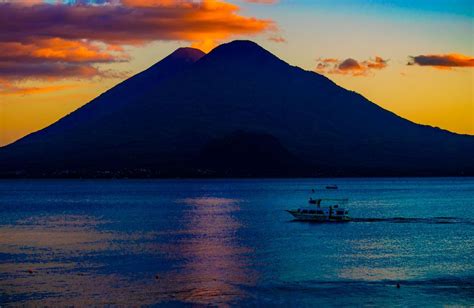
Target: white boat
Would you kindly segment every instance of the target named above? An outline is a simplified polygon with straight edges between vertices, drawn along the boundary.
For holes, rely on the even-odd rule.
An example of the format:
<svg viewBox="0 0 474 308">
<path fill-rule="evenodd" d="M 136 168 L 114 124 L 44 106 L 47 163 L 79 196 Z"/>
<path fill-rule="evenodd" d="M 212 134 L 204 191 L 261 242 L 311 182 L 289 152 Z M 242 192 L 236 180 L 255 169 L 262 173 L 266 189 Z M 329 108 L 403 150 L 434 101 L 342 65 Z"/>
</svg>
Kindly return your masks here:
<svg viewBox="0 0 474 308">
<path fill-rule="evenodd" d="M 310 198 L 309 203 L 311 207 L 300 208 L 292 210 L 285 210 L 294 216 L 295 220 L 303 221 L 324 222 L 347 222 L 351 220 L 348 210 L 343 206 L 348 203 L 348 199 L 314 199 Z"/>
</svg>

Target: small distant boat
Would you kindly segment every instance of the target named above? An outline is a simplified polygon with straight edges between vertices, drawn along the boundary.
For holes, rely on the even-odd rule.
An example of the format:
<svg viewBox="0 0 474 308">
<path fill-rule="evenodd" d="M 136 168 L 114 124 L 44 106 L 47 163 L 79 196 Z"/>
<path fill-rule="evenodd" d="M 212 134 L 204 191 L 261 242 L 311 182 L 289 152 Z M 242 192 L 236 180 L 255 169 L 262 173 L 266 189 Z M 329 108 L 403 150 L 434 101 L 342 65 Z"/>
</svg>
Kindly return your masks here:
<svg viewBox="0 0 474 308">
<path fill-rule="evenodd" d="M 309 204 L 317 206 L 316 207 L 306 208 L 300 208 L 292 210 L 285 210 L 289 213 L 295 218 L 295 220 L 301 221 L 324 222 L 347 222 L 351 221 L 348 210 L 340 205 L 348 204 L 348 199 L 314 199 L 310 198 Z M 330 205 L 327 206 L 323 206 L 322 203 L 326 203 L 330 201 Z"/>
<path fill-rule="evenodd" d="M 338 189 L 338 186 L 334 184 L 335 185 L 327 185 L 326 188 L 327 189 L 333 190 Z"/>
</svg>

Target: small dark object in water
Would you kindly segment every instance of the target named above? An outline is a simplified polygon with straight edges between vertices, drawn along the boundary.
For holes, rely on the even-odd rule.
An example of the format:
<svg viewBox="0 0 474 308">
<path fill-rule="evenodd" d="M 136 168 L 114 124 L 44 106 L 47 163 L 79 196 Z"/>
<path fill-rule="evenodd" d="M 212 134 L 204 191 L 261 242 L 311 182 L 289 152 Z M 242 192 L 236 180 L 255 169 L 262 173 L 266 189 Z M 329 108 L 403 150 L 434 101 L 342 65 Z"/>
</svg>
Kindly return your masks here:
<svg viewBox="0 0 474 308">
<path fill-rule="evenodd" d="M 159 280 L 157 279 L 160 279 L 159 275 L 157 275 L 156 274 L 155 279 Z"/>
<path fill-rule="evenodd" d="M 338 189 L 338 186 L 336 185 L 328 185 L 327 184 L 326 189 Z"/>
<path fill-rule="evenodd" d="M 400 284 L 398 282 L 396 286 L 399 290 L 400 287 Z"/>
<path fill-rule="evenodd" d="M 312 193 L 316 192 L 315 191 L 315 189 L 312 189 Z"/>
<path fill-rule="evenodd" d="M 32 269 L 28 269 L 28 273 L 31 274 L 33 274 L 33 270 Z"/>
</svg>

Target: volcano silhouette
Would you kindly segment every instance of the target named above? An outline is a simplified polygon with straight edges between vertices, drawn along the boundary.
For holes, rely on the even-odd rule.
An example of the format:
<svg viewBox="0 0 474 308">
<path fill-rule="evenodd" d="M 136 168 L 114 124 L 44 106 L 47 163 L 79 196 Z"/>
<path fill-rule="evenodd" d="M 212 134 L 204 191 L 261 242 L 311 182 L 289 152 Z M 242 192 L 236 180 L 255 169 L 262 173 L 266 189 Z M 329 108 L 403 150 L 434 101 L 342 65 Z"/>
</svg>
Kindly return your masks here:
<svg viewBox="0 0 474 308">
<path fill-rule="evenodd" d="M 356 93 L 342 88 L 324 76 L 287 64 L 252 41 L 235 41 L 217 47 L 208 54 L 193 48 L 181 48 L 151 67 L 116 86 L 50 126 L 0 149 L 0 176 L 75 177 L 151 177 L 304 176 L 325 176 L 474 175 L 474 137 L 452 133 L 438 128 L 416 124 L 382 108 Z"/>
</svg>

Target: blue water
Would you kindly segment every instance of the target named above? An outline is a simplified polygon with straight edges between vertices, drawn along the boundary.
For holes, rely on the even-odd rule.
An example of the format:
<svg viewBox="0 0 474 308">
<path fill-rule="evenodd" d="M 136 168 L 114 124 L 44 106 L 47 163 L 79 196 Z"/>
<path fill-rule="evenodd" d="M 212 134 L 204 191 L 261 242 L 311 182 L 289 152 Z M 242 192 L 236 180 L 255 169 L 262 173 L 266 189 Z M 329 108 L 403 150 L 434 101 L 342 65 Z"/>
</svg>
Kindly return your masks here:
<svg viewBox="0 0 474 308">
<path fill-rule="evenodd" d="M 0 181 L 0 304 L 23 305 L 95 305 L 168 304 L 335 306 L 421 306 L 474 305 L 474 178 L 403 179 L 198 180 L 56 180 Z M 306 205 L 309 197 L 350 198 L 349 209 L 354 222 L 335 224 L 317 224 L 296 222 L 283 210 Z M 338 184 L 339 191 L 325 191 L 326 184 Z"/>
</svg>

